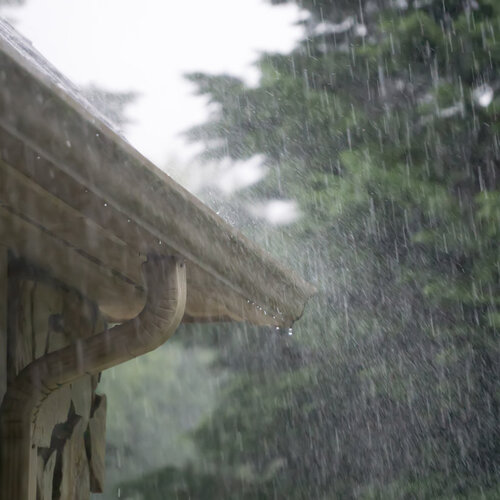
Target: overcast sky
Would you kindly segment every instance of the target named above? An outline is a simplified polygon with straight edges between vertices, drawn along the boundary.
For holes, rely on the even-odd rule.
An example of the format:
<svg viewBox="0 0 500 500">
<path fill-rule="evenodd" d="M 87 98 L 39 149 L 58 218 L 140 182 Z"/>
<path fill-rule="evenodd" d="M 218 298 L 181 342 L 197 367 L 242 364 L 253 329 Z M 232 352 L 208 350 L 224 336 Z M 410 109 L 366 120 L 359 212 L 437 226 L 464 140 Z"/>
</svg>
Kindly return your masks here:
<svg viewBox="0 0 500 500">
<path fill-rule="evenodd" d="M 255 82 L 256 72 L 251 66 L 260 51 L 288 51 L 300 36 L 301 30 L 294 24 L 300 14 L 295 6 L 273 7 L 262 0 L 196 0 L 171 2 L 162 0 L 27 0 L 25 6 L 2 8 L 0 14 L 15 22 L 15 27 L 32 42 L 37 49 L 62 72 L 78 85 L 95 84 L 110 90 L 133 90 L 140 93 L 140 98 L 129 109 L 129 115 L 135 122 L 125 132 L 130 142 L 160 167 L 176 159 L 184 164 L 192 151 L 178 135 L 191 125 L 201 122 L 207 113 L 202 99 L 192 96 L 193 88 L 182 79 L 184 72 L 201 71 L 213 73 L 228 72 Z"/>
</svg>

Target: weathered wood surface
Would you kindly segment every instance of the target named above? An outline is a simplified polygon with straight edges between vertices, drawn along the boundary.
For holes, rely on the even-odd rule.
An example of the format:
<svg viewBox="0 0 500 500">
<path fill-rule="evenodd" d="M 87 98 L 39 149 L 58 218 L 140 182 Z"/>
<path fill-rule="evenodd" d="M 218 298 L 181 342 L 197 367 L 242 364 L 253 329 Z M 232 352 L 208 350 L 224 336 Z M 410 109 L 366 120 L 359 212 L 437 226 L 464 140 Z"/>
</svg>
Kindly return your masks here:
<svg viewBox="0 0 500 500">
<path fill-rule="evenodd" d="M 88 258 L 69 246 L 63 241 L 54 237 L 39 226 L 29 222 L 24 218 L 0 206 L 0 240 L 6 243 L 15 255 L 26 259 L 51 273 L 57 279 L 72 287 L 76 288 L 98 304 L 112 316 L 127 316 L 131 314 L 130 310 L 125 313 L 127 307 L 131 308 L 132 314 L 137 315 L 143 307 L 145 300 L 144 292 L 139 289 L 134 285 L 113 274 L 111 270 L 105 268 L 94 260 Z"/>
<path fill-rule="evenodd" d="M 37 184 L 4 162 L 0 161 L 0 177 L 5 181 L 0 184 L 0 194 L 5 201 L 4 208 L 0 208 L 0 237 L 9 244 L 16 254 L 25 256 L 43 268 L 51 269 L 57 261 L 58 267 L 51 270 L 54 276 L 81 290 L 99 305 L 102 311 L 112 319 L 124 320 L 136 316 L 143 307 L 145 300 L 140 269 L 143 259 L 140 252 L 146 252 L 147 245 L 153 246 L 159 243 L 151 237 L 135 241 L 136 236 L 126 243 L 113 236 L 111 231 L 105 231 L 55 196 L 51 195 Z M 251 300 L 245 300 L 230 287 L 212 277 L 196 265 L 190 264 L 188 268 L 188 295 L 185 321 L 249 321 L 253 323 L 273 325 L 283 320 L 271 312 L 264 314 L 265 310 Z M 22 210 L 22 217 L 15 211 L 16 201 L 25 198 L 31 200 Z M 108 206 L 110 223 L 114 227 L 122 222 L 113 213 L 113 208 Z M 0 131 L 0 143 L 9 143 L 9 138 Z M 19 143 L 19 156 L 26 157 L 26 148 L 21 148 Z M 73 198 L 78 197 L 78 192 L 71 191 L 67 196 Z M 44 163 L 39 170 L 50 171 L 49 167 Z M 57 179 L 50 178 L 47 183 L 57 184 Z M 128 221 L 133 236 L 137 232 Z M 99 261 L 87 259 L 94 254 Z M 13 163 L 16 156 L 11 153 Z M 75 189 L 82 190 L 78 185 Z"/>
<path fill-rule="evenodd" d="M 43 402 L 34 415 L 34 421 L 33 442 L 36 446 L 48 448 L 51 446 L 51 440 L 53 431 L 56 425 L 62 423 L 66 422 L 70 410 L 72 399 L 72 392 L 69 386 L 64 386 L 49 394 Z"/>
<path fill-rule="evenodd" d="M 34 359 L 34 345 L 32 317 L 33 303 L 33 294 L 35 286 L 35 282 L 31 280 L 20 280 L 17 284 L 17 323 L 16 334 L 11 337 L 15 350 L 15 358 L 14 370 L 16 375 Z"/>
<path fill-rule="evenodd" d="M 54 449 L 47 460 L 45 460 L 40 456 L 38 460 L 37 481 L 37 490 L 38 500 L 53 500 L 53 481 L 57 455 L 57 453 Z"/>
<path fill-rule="evenodd" d="M 24 216 L 40 225 L 75 249 L 88 249 L 90 254 L 94 251 L 100 252 L 101 261 L 105 266 L 118 272 L 122 269 L 126 270 L 124 278 L 137 282 L 141 281 L 140 267 L 137 263 L 137 256 L 132 255 L 124 242 L 114 236 L 112 232 L 106 231 L 86 217 L 78 210 L 70 206 L 55 196 L 49 196 L 48 192 L 21 172 L 4 162 L 0 161 L 0 176 L 2 180 L 0 187 L 0 198 L 4 207 L 19 212 L 19 200 L 23 200 L 22 209 Z M 17 164 L 22 161 L 18 147 L 19 142 L 4 133 L 0 133 L 0 142 L 4 145 L 11 148 L 10 157 L 12 162 Z M 48 173 L 50 177 L 50 166 L 41 158 L 35 161 L 41 163 L 40 168 L 49 168 Z M 83 207 L 82 197 L 89 193 L 70 193 L 78 194 Z M 106 247 L 104 252 L 102 246 Z"/>
<path fill-rule="evenodd" d="M 87 426 L 90 418 L 91 408 L 93 401 L 93 393 L 91 375 L 87 375 L 70 384 L 71 397 L 74 407 L 75 413 L 81 418 L 83 423 Z"/>
<path fill-rule="evenodd" d="M 144 304 L 144 292 L 139 289 L 142 284 L 140 267 L 143 260 L 137 252 L 132 255 L 125 243 L 112 236 L 112 232 L 104 230 L 55 196 L 50 196 L 48 192 L 14 168 L 0 161 L 0 195 L 2 210 L 0 214 L 0 236 L 17 254 L 22 255 L 49 271 L 57 278 L 78 289 L 105 308 L 109 308 L 112 315 L 124 316 L 126 308 L 132 306 L 128 314 L 137 315 Z M 11 147 L 15 153 L 11 152 L 13 162 L 21 161 L 17 155 L 26 156 L 24 148 L 19 149 L 21 142 L 10 139 L 0 131 L 0 144 L 4 147 Z M 50 181 L 56 184 L 57 178 Z M 124 305 L 120 305 L 120 296 Z M 39 165 L 43 169 L 47 165 Z M 78 193 L 70 193 L 76 197 Z M 117 308 L 115 313 L 112 307 Z"/>
<path fill-rule="evenodd" d="M 8 248 L 0 243 L 0 405 L 6 390 L 7 384 L 7 316 L 8 272 Z"/>
<path fill-rule="evenodd" d="M 105 396 L 96 397 L 98 375 L 86 375 L 74 382 L 49 393 L 34 409 L 32 414 L 33 428 L 30 445 L 21 444 L 14 434 L 9 453 L 18 453 L 28 450 L 24 460 L 36 474 L 36 478 L 26 479 L 25 485 L 30 491 L 8 492 L 16 498 L 27 498 L 31 500 L 76 499 L 88 499 L 90 495 L 90 481 L 96 490 L 103 487 L 104 469 Z M 10 268 L 10 291 L 13 295 L 10 300 L 8 314 L 11 319 L 11 337 L 22 342 L 15 342 L 12 362 L 18 372 L 22 367 L 47 353 L 60 349 L 105 329 L 106 323 L 96 306 L 80 294 L 21 262 Z M 85 443 L 85 433 L 90 443 Z M 13 459 L 11 455 L 3 459 Z"/>
<path fill-rule="evenodd" d="M 102 492 L 104 488 L 105 468 L 105 445 L 106 421 L 107 403 L 106 396 L 96 396 L 94 405 L 93 414 L 89 423 L 89 437 L 90 459 L 89 463 L 90 467 L 90 479 L 91 491 L 97 493 Z"/>
<path fill-rule="evenodd" d="M 221 297 L 213 301 L 222 307 L 209 311 L 198 304 L 192 308 L 191 319 L 196 320 L 196 311 L 205 309 L 203 319 L 234 319 L 253 311 L 250 320 L 262 324 L 289 324 L 302 315 L 305 301 L 315 290 L 238 233 L 198 200 L 152 164 L 112 130 L 71 85 L 20 36 L 8 25 L 0 21 L 0 64 L 3 69 L 0 91 L 0 159 L 85 218 L 85 225 L 98 226 L 128 247 L 127 254 L 136 256 L 150 252 L 181 255 L 187 260 L 205 297 Z M 132 274 L 128 268 L 129 261 L 124 261 L 118 269 L 104 262 L 108 259 L 105 240 L 99 240 L 93 249 L 87 245 L 74 247 L 104 270 L 119 272 L 122 277 Z M 69 225 L 59 228 L 51 226 L 54 235 L 69 242 L 77 238 Z M 238 298 L 237 311 L 227 310 L 237 299 L 228 300 L 231 295 Z M 245 308 L 246 300 L 256 304 L 255 309 Z M 72 274 L 81 272 L 79 266 L 74 266 Z M 210 284 L 210 288 L 201 287 L 201 282 Z"/>
<path fill-rule="evenodd" d="M 23 432 L 24 422 L 19 422 L 13 425 L 10 425 L 9 432 L 0 434 L 0 439 L 2 443 L 0 461 L 2 465 L 15 462 L 21 464 L 22 470 L 35 472 L 35 477 L 24 475 L 22 482 L 18 481 L 15 475 L 8 474 L 3 477 L 0 486 L 0 499 L 21 499 L 36 500 L 37 447 L 32 445 L 30 436 Z"/>
<path fill-rule="evenodd" d="M 7 447 L 1 446 L 7 460 L 2 460 L 2 483 L 7 485 L 3 492 L 4 497 L 31 500 L 36 480 L 36 464 L 26 455 L 37 448 L 36 443 L 47 445 L 50 424 L 54 424 L 49 446 L 61 451 L 61 459 L 56 462 L 53 489 L 59 491 L 62 498 L 86 498 L 90 481 L 89 468 L 83 436 L 88 424 L 94 397 L 93 388 L 96 380 L 87 374 L 97 374 L 104 369 L 129 360 L 159 347 L 175 332 L 183 317 L 186 299 L 186 267 L 184 262 L 174 257 L 161 258 L 157 257 L 149 260 L 144 266 L 148 295 L 147 305 L 137 319 L 91 335 L 98 321 L 97 308 L 83 299 L 80 294 L 71 296 L 72 292 L 21 261 L 16 261 L 16 273 L 8 274 L 22 292 L 27 284 L 34 285 L 29 290 L 36 290 L 37 280 L 44 280 L 54 288 L 47 293 L 70 295 L 69 306 L 64 299 L 60 321 L 49 325 L 49 340 L 53 329 L 66 334 L 67 347 L 32 360 L 17 376 L 7 390 L 2 407 L 1 437 L 11 436 Z M 33 314 L 36 295 L 19 293 L 17 307 L 8 313 L 23 319 L 14 323 L 13 336 L 37 336 L 31 316 L 31 330 L 24 327 L 24 317 L 28 316 L 20 306 L 29 303 L 28 311 Z M 54 415 L 57 398 L 49 396 L 56 388 L 70 384 L 71 402 L 66 421 L 61 424 L 49 419 Z M 96 484 L 102 479 L 102 473 L 96 465 Z M 33 421 L 39 430 L 38 439 L 33 437 Z M 46 456 L 46 446 L 39 449 L 39 459 Z M 39 414 L 45 415 L 40 427 L 36 421 Z M 46 326 L 42 325 L 43 338 L 47 338 Z M 44 405 L 52 406 L 52 414 L 49 409 L 45 413 Z M 76 330 L 65 332 L 68 325 Z M 55 484 L 58 477 L 62 477 L 60 484 Z M 27 457 L 18 454 L 20 448 Z M 4 478 L 13 478 L 7 484 Z M 62 464 L 61 469 L 57 469 L 58 462 Z M 17 351 L 18 357 L 25 354 Z"/>
<path fill-rule="evenodd" d="M 52 329 L 51 318 L 61 314 L 63 309 L 62 300 L 62 293 L 54 289 L 54 287 L 42 282 L 36 282 L 33 294 L 33 309 L 32 314 L 33 330 L 36 334 L 34 336 L 34 359 L 39 358 L 48 352 L 49 336 Z"/>
<path fill-rule="evenodd" d="M 64 443 L 62 451 L 62 461 L 60 495 L 60 500 L 88 500 L 90 497 L 90 481 L 89 466 L 85 446 L 84 435 L 86 427 L 81 418 L 75 426 L 69 439 Z"/>
</svg>

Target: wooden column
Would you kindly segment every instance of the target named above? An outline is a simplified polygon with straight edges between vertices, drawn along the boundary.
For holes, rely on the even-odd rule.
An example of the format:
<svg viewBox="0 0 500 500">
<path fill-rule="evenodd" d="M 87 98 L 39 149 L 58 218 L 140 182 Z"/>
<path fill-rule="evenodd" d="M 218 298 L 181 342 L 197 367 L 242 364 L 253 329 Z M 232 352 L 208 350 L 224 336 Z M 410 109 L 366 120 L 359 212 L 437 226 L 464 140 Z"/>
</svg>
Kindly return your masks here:
<svg viewBox="0 0 500 500">
<path fill-rule="evenodd" d="M 0 405 L 6 390 L 7 384 L 7 318 L 8 276 L 8 248 L 0 244 Z"/>
</svg>

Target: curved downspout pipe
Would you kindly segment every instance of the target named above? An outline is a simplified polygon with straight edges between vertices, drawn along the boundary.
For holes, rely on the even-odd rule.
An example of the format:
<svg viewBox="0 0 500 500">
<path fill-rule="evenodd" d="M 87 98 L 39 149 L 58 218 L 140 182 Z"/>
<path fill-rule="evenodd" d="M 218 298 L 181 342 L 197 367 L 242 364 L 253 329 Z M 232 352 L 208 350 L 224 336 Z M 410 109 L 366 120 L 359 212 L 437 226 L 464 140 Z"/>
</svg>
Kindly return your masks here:
<svg viewBox="0 0 500 500">
<path fill-rule="evenodd" d="M 37 359 L 23 369 L 8 388 L 1 407 L 0 420 L 1 453 L 0 498 L 7 500 L 36 500 L 36 448 L 31 445 L 36 409 L 47 395 L 61 386 L 70 383 L 87 374 L 94 374 L 148 352 L 162 345 L 175 331 L 183 317 L 186 301 L 186 274 L 184 262 L 172 257 L 150 257 L 143 267 L 147 290 L 147 303 L 137 318 L 53 352 Z"/>
</svg>

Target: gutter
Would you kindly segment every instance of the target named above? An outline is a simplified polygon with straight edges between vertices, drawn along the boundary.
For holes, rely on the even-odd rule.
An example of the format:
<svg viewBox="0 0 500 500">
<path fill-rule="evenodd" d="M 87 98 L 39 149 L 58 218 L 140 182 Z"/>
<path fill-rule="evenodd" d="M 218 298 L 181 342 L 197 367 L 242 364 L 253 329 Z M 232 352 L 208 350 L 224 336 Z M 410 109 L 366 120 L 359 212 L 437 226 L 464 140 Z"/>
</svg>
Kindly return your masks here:
<svg viewBox="0 0 500 500">
<path fill-rule="evenodd" d="M 209 318 L 239 320 L 246 319 L 261 325 L 288 327 L 302 315 L 306 300 L 315 293 L 315 289 L 239 233 L 127 143 L 56 69 L 7 23 L 0 20 L 0 65 L 2 72 L 0 91 L 0 158 L 28 180 L 75 212 L 88 228 L 99 227 L 125 246 L 126 251 L 135 256 L 154 250 L 167 254 L 182 255 L 189 263 L 189 279 L 201 293 L 197 295 L 190 294 L 187 309 L 201 311 L 199 315 L 189 315 L 196 320 L 205 321 Z M 110 269 L 117 269 L 130 278 L 138 268 L 136 259 L 120 258 L 121 252 L 116 253 L 99 241 L 97 247 L 91 245 L 74 226 L 64 228 L 58 236 L 106 265 Z M 213 310 L 203 314 L 209 293 Z M 35 211 L 29 218 L 43 226 L 43 222 Z M 12 205 L 22 211 L 16 200 Z M 59 219 L 46 218 L 49 223 Z"/>
<path fill-rule="evenodd" d="M 1 462 L 0 467 L 0 498 L 16 500 L 36 500 L 36 470 L 37 448 L 32 443 L 32 435 L 38 407 L 49 394 L 62 386 L 70 383 L 87 374 L 96 374 L 106 369 L 156 349 L 172 336 L 183 318 L 186 301 L 186 270 L 184 262 L 175 257 L 151 256 L 143 266 L 148 298 L 145 307 L 137 317 L 120 325 L 85 339 L 79 339 L 73 344 L 37 359 L 24 368 L 8 388 L 0 409 Z"/>
</svg>

